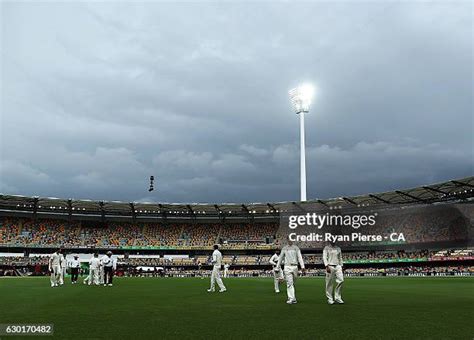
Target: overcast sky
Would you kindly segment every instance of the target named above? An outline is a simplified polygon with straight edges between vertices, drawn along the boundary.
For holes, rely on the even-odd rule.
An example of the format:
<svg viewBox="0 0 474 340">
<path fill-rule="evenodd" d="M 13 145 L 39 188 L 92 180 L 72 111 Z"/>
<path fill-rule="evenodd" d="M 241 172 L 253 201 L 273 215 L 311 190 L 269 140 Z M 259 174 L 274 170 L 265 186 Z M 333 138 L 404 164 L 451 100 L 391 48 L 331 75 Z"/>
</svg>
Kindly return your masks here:
<svg viewBox="0 0 474 340">
<path fill-rule="evenodd" d="M 404 188 L 473 175 L 473 2 L 292 2 L 174 3 L 158 2 L 46 3 L 32 2 L 1 2 L 1 96 L 0 193 L 131 201 L 194 202 L 248 202 L 298 200 L 299 194 L 299 122 L 288 101 L 287 90 L 302 82 L 313 82 L 317 89 L 315 101 L 306 119 L 308 198 L 326 198 Z M 148 176 L 156 176 L 156 191 L 148 194 Z"/>
</svg>

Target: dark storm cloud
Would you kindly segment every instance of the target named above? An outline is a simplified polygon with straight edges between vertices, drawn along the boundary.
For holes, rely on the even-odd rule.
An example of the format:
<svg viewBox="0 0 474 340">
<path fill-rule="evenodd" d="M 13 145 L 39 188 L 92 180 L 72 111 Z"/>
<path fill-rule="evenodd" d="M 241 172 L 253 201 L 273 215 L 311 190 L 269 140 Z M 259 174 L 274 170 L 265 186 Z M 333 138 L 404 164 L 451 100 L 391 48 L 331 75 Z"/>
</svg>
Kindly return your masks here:
<svg viewBox="0 0 474 340">
<path fill-rule="evenodd" d="M 17 194 L 100 199 L 177 201 L 184 202 L 293 200 L 298 198 L 298 120 L 289 107 L 287 90 L 302 81 L 314 81 L 318 90 L 312 111 L 307 117 L 308 196 L 321 198 L 388 190 L 473 175 L 472 44 L 472 6 L 471 2 L 365 3 L 187 3 L 64 3 L 2 2 L 1 63 L 1 137 L 0 192 Z M 147 177 L 152 174 L 157 178 L 157 191 L 150 196 L 147 192 Z"/>
</svg>

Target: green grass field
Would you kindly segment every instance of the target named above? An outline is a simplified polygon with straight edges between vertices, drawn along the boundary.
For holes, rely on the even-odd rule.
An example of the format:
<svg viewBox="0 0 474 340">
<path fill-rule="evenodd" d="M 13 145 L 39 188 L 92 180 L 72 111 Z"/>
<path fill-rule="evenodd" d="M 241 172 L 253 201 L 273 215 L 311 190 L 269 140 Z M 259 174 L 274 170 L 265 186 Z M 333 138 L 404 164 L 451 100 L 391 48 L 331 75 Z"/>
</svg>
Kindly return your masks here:
<svg viewBox="0 0 474 340">
<path fill-rule="evenodd" d="M 1 278 L 0 283 L 0 323 L 55 323 L 54 338 L 85 339 L 198 338 L 272 339 L 289 338 L 316 339 L 352 339 L 361 338 L 384 339 L 408 339 L 419 338 L 442 339 L 474 339 L 474 278 L 370 278 L 346 279 L 343 297 L 346 305 L 327 305 L 324 296 L 324 280 L 320 278 L 303 278 L 296 282 L 298 305 L 287 305 L 285 287 L 279 295 L 272 292 L 272 279 L 225 279 L 228 291 L 224 293 L 207 293 L 208 280 L 196 278 L 117 278 L 114 287 L 90 287 L 79 284 L 74 286 L 69 283 L 63 287 L 50 288 L 48 278 Z"/>
</svg>

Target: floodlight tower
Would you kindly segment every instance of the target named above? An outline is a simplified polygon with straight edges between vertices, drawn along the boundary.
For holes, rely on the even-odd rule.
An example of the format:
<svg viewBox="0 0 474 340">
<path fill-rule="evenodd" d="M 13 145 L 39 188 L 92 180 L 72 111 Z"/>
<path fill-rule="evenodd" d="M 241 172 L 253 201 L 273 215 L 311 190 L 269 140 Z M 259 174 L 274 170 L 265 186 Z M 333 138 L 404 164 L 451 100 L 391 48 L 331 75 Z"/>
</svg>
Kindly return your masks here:
<svg viewBox="0 0 474 340">
<path fill-rule="evenodd" d="M 290 100 L 294 108 L 295 113 L 299 115 L 300 119 L 300 197 L 301 201 L 306 201 L 307 198 L 306 193 L 306 172 L 305 149 L 305 133 L 304 114 L 309 112 L 311 102 L 313 98 L 314 92 L 314 87 L 309 84 L 305 84 L 297 87 L 289 91 Z"/>
</svg>

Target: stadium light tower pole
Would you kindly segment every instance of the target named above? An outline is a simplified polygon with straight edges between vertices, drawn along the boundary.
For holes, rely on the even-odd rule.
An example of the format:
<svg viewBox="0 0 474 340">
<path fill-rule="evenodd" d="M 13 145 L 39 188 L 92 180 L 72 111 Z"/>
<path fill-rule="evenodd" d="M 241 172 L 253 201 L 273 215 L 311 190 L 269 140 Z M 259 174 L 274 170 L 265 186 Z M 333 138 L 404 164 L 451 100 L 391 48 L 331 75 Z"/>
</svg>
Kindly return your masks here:
<svg viewBox="0 0 474 340">
<path fill-rule="evenodd" d="M 306 169 L 305 146 L 305 128 L 304 115 L 309 112 L 310 105 L 313 98 L 314 92 L 314 87 L 309 84 L 305 84 L 297 87 L 289 91 L 290 100 L 294 108 L 295 113 L 299 115 L 300 119 L 300 201 L 307 201 L 306 188 L 307 190 L 306 181 Z"/>
</svg>

